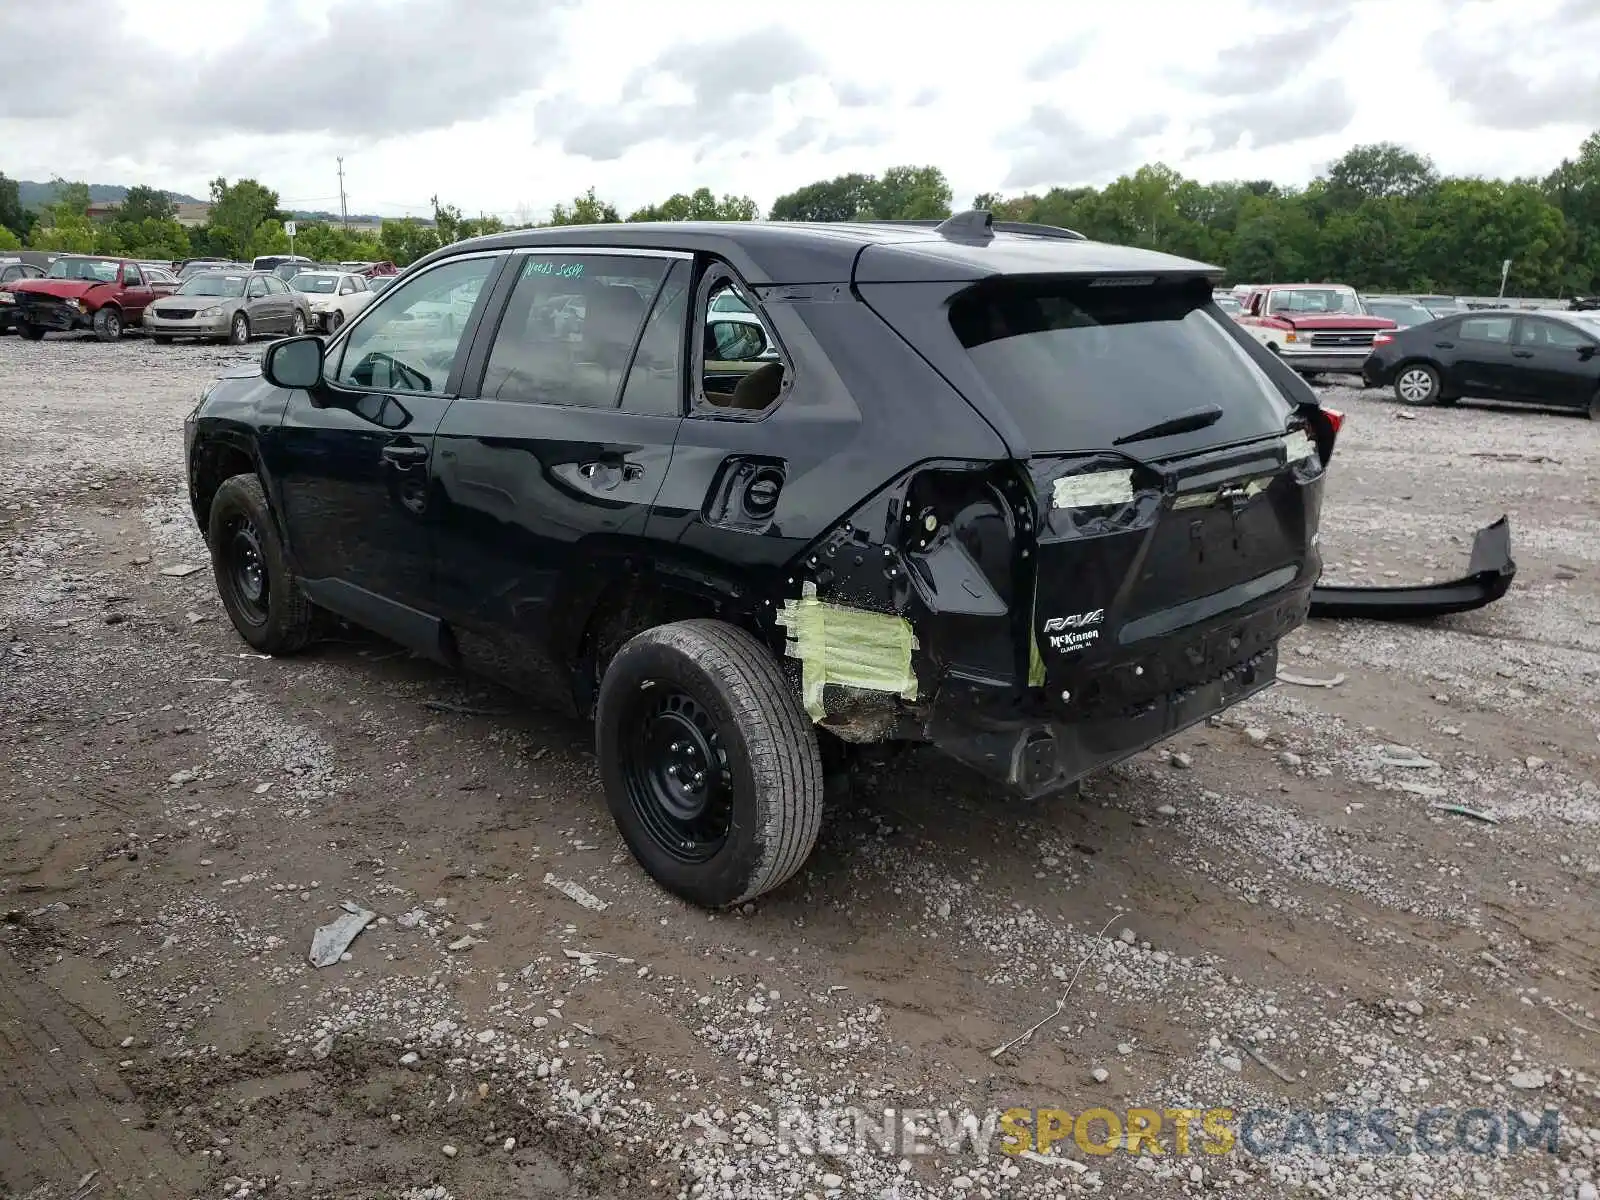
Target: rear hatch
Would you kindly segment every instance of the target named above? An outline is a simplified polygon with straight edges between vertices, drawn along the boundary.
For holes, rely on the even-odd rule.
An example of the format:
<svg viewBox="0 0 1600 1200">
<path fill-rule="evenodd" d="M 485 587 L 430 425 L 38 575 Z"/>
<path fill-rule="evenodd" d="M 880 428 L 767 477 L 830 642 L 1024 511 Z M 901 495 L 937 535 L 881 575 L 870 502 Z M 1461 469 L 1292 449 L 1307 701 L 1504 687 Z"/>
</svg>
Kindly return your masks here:
<svg viewBox="0 0 1600 1200">
<path fill-rule="evenodd" d="M 990 418 L 1024 461 L 1032 486 L 1035 657 L 1030 679 L 1048 686 L 1052 705 L 1082 715 L 1107 706 L 1120 709 L 1219 677 L 1266 651 L 1301 619 L 1319 567 L 1314 542 L 1320 499 L 1321 462 L 1303 419 L 1212 304 L 1210 279 L 1196 277 L 1003 277 L 949 292 L 943 323 L 965 364 L 945 348 L 936 351 L 949 378 Z M 923 321 L 916 335 L 927 342 L 937 325 Z"/>
</svg>

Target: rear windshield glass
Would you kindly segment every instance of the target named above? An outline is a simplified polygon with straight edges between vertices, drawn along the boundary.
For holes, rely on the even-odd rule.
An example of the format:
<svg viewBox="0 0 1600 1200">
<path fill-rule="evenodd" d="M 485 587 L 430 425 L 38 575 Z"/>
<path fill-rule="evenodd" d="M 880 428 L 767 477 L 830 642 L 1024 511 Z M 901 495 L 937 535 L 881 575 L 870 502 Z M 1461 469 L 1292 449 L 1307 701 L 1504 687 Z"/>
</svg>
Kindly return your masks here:
<svg viewBox="0 0 1600 1200">
<path fill-rule="evenodd" d="M 951 307 L 951 326 L 993 394 L 1004 404 L 1036 452 L 1107 449 L 1118 439 L 1209 404 L 1221 407 L 1223 418 L 1204 429 L 1141 441 L 1127 448 L 1137 457 L 1152 457 L 1283 433 L 1290 409 L 1278 390 L 1222 325 L 1228 318 L 1211 310 L 1209 284 L 1163 283 L 1134 286 L 1096 286 L 1093 281 L 979 286 L 959 296 Z"/>
</svg>

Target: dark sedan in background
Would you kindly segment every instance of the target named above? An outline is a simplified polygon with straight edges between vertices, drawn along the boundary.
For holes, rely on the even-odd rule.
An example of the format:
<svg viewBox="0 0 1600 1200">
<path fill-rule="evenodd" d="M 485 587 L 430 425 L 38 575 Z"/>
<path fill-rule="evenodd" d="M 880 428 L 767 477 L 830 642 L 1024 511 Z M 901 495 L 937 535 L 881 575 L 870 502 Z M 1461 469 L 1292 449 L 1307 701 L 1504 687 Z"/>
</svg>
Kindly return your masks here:
<svg viewBox="0 0 1600 1200">
<path fill-rule="evenodd" d="M 1488 310 L 1470 312 L 1379 335 L 1362 371 L 1369 387 L 1393 387 L 1396 398 L 1406 405 L 1450 404 L 1465 397 L 1584 409 L 1591 419 L 1600 420 L 1600 314 L 1565 312 Z"/>
<path fill-rule="evenodd" d="M 1434 312 L 1415 299 L 1401 296 L 1365 295 L 1361 299 L 1371 315 L 1384 317 L 1394 321 L 1398 327 L 1405 328 L 1429 322 L 1444 314 Z"/>
</svg>

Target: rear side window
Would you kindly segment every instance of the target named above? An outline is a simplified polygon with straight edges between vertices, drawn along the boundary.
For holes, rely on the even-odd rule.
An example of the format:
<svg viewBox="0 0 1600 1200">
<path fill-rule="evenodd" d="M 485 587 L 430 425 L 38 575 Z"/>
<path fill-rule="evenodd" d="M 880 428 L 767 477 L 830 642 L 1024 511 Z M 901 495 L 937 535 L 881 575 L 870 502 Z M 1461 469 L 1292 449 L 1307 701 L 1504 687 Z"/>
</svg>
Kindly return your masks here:
<svg viewBox="0 0 1600 1200">
<path fill-rule="evenodd" d="M 1005 406 L 1035 451 L 1052 452 L 1110 448 L 1118 439 L 1209 404 L 1221 407 L 1224 416 L 1206 429 L 1140 441 L 1129 452 L 1144 458 L 1283 433 L 1291 409 L 1275 386 L 1222 325 L 1228 318 L 1210 311 L 1210 287 L 1206 281 L 1099 286 L 1092 280 L 1034 283 L 1009 280 L 968 289 L 950 307 L 951 327 L 992 393 Z"/>
<path fill-rule="evenodd" d="M 1509 342 L 1513 321 L 1512 317 L 1477 317 L 1463 319 L 1458 328 L 1458 336 L 1463 340 L 1504 344 Z"/>
<path fill-rule="evenodd" d="M 604 408 L 617 407 L 635 342 L 671 261 L 656 257 L 538 254 L 525 256 L 491 350 L 481 392 L 485 399 Z"/>
</svg>

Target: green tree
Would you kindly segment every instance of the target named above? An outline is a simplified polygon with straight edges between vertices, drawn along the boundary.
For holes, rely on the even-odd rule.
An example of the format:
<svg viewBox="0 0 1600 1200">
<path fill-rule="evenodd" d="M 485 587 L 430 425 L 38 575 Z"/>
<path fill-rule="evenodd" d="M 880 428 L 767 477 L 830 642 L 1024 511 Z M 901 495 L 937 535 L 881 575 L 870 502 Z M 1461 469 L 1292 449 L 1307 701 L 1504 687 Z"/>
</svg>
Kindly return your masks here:
<svg viewBox="0 0 1600 1200">
<path fill-rule="evenodd" d="M 1439 178 L 1431 159 L 1408 150 L 1394 143 L 1385 142 L 1355 146 L 1328 168 L 1325 177 L 1325 197 L 1330 210 L 1351 210 L 1366 200 L 1387 197 L 1420 197 L 1438 185 Z"/>
<path fill-rule="evenodd" d="M 835 222 L 854 221 L 871 212 L 877 184 L 875 176 L 853 173 L 814 183 L 777 198 L 769 212 L 772 220 Z"/>
<path fill-rule="evenodd" d="M 1513 264 L 1507 290 L 1511 294 L 1550 295 L 1559 290 L 1566 272 L 1565 253 L 1569 240 L 1564 217 L 1537 186 L 1524 182 L 1509 183 L 1476 179 L 1450 179 L 1441 183 L 1422 220 L 1414 272 L 1434 281 L 1447 281 L 1464 295 L 1493 295 L 1499 290 L 1502 261 L 1509 258 Z"/>
<path fill-rule="evenodd" d="M 18 239 L 25 239 L 33 223 L 32 217 L 23 207 L 20 200 L 20 191 L 17 181 L 8 178 L 4 173 L 0 171 L 0 227 L 8 230 Z"/>
<path fill-rule="evenodd" d="M 53 205 L 51 213 L 34 225 L 29 234 L 28 243 L 30 248 L 70 253 L 95 253 L 99 237 L 97 229 L 83 214 L 55 212 Z"/>
<path fill-rule="evenodd" d="M 278 193 L 251 179 L 241 179 L 230 185 L 224 177 L 219 177 L 210 183 L 211 207 L 207 239 L 211 249 L 237 259 L 243 259 L 255 253 L 270 253 L 274 251 L 253 249 L 260 227 L 268 221 L 281 220 Z"/>
<path fill-rule="evenodd" d="M 628 217 L 629 221 L 744 221 L 757 219 L 759 211 L 754 200 L 748 197 L 727 194 L 718 199 L 709 188 L 701 187 L 690 193 L 677 193 L 660 203 L 639 208 Z"/>
<path fill-rule="evenodd" d="M 575 198 L 570 205 L 558 203 L 554 206 L 546 223 L 551 226 L 568 225 L 584 225 L 617 222 L 621 219 L 617 209 L 611 204 L 597 198 L 595 189 L 591 186 L 586 193 Z"/>
<path fill-rule="evenodd" d="M 165 221 L 173 219 L 177 209 L 169 193 L 145 186 L 135 186 L 128 190 L 118 210 L 118 220 L 135 223 L 150 219 Z"/>
<path fill-rule="evenodd" d="M 415 218 L 408 217 L 396 220 L 387 220 L 383 222 L 379 238 L 379 246 L 382 258 L 393 262 L 398 266 L 406 266 L 440 246 L 439 234 L 437 230 Z"/>
<path fill-rule="evenodd" d="M 1562 282 L 1564 291 L 1590 296 L 1600 291 L 1600 131 L 1589 136 L 1582 144 L 1576 157 L 1564 160 L 1544 182 L 1543 190 L 1548 199 L 1561 211 L 1567 224 L 1571 240 Z"/>
<path fill-rule="evenodd" d="M 917 220 L 942 219 L 951 215 L 952 189 L 943 171 L 935 166 L 898 166 L 888 169 L 868 190 L 868 206 L 872 216 L 881 220 Z"/>
<path fill-rule="evenodd" d="M 22 240 L 10 227 L 0 223 L 0 250 L 14 250 L 22 248 Z"/>
<path fill-rule="evenodd" d="M 70 216 L 86 216 L 91 202 L 90 190 L 86 182 L 69 182 L 58 176 L 52 179 L 53 199 L 47 210 L 53 215 Z"/>
</svg>

